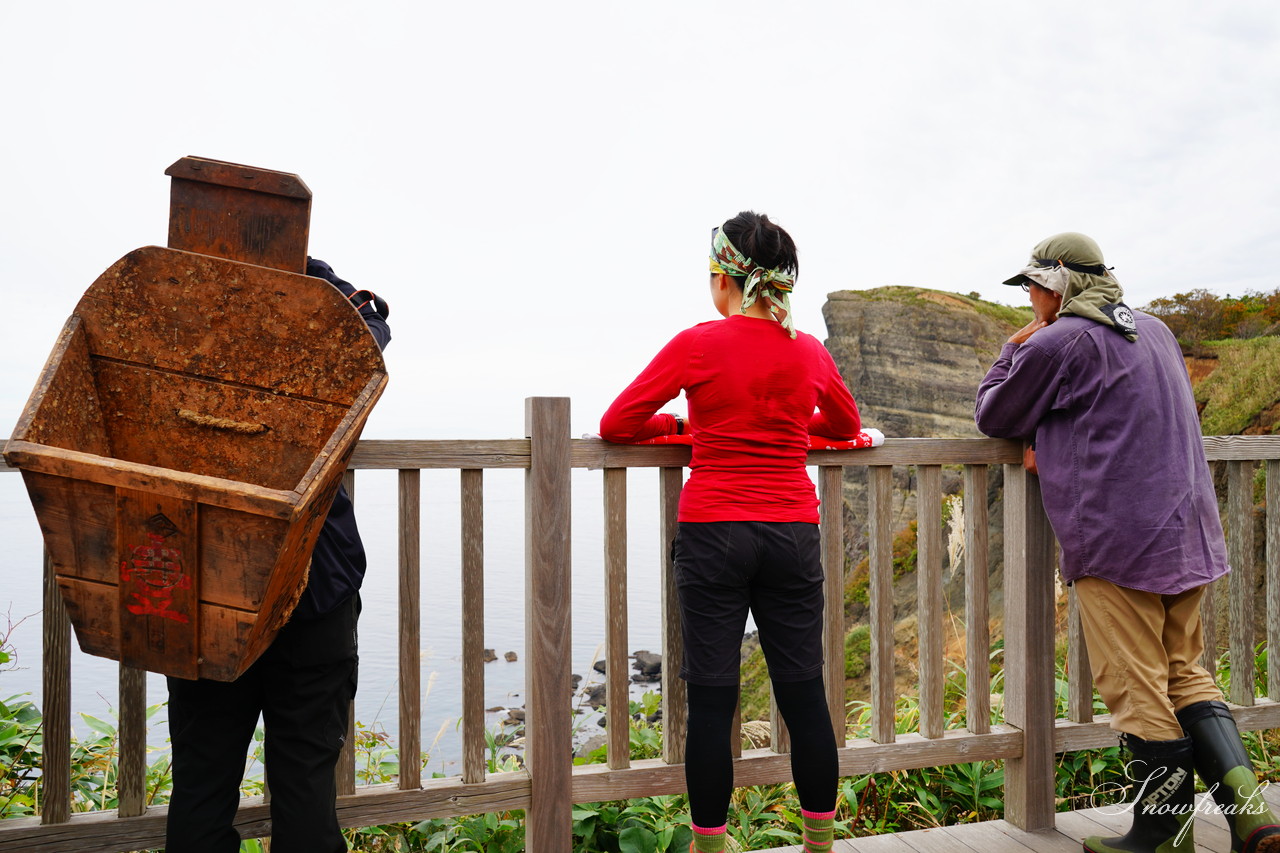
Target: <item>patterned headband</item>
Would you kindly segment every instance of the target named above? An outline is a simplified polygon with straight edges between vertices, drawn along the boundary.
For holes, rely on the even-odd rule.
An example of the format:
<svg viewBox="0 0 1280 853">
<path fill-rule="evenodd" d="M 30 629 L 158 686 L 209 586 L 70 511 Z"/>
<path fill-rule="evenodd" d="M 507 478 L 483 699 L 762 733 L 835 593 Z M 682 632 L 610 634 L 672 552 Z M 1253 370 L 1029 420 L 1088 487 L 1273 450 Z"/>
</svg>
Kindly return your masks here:
<svg viewBox="0 0 1280 853">
<path fill-rule="evenodd" d="M 792 320 L 788 294 L 794 289 L 795 276 L 777 269 L 767 269 L 754 263 L 737 249 L 727 237 L 722 226 L 714 230 L 710 270 L 714 273 L 744 277 L 742 309 L 747 310 L 762 294 L 771 305 L 770 311 L 794 340 L 796 336 Z"/>
</svg>

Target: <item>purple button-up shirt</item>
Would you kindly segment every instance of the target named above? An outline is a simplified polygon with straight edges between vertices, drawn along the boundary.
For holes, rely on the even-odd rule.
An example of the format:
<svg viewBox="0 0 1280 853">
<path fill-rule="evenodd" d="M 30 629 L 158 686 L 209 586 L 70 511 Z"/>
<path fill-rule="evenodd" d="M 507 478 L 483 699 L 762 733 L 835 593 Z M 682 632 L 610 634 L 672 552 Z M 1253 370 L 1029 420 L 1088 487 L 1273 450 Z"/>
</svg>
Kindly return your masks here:
<svg viewBox="0 0 1280 853">
<path fill-rule="evenodd" d="M 1062 576 L 1068 583 L 1082 576 L 1095 576 L 1127 588 L 1171 595 L 1209 582 L 1228 572 L 1222 527 L 1185 362 L 1175 338 L 1158 318 L 1135 311 L 1139 337 L 1135 343 L 1097 322 L 1064 315 L 1020 345 L 1007 344 L 979 387 L 975 417 L 978 428 L 989 436 L 1033 441 L 1045 509 L 1060 544 Z"/>
</svg>

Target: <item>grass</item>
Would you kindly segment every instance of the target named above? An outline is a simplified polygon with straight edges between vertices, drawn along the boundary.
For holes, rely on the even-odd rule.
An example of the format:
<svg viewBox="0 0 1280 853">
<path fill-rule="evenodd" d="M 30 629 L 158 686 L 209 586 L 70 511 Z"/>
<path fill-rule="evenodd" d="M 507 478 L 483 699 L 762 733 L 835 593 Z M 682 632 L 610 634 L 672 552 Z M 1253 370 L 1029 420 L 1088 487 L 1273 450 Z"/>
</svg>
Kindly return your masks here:
<svg viewBox="0 0 1280 853">
<path fill-rule="evenodd" d="M 1226 340 L 1206 343 L 1202 345 L 1218 357 L 1220 365 L 1198 385 L 1195 392 L 1197 403 L 1204 406 L 1201 418 L 1203 435 L 1239 435 L 1254 423 L 1258 416 L 1280 398 L 1280 337 L 1261 337 L 1246 340 Z"/>
</svg>

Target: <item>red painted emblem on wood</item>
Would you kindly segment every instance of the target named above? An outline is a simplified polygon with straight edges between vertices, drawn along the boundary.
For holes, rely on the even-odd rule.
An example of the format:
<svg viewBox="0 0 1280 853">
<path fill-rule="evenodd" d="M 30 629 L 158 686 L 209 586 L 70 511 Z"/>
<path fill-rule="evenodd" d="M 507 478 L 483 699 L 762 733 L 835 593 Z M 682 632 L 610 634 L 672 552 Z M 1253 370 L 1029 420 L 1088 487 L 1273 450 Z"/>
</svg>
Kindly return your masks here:
<svg viewBox="0 0 1280 853">
<path fill-rule="evenodd" d="M 182 623 L 189 622 L 189 616 L 172 608 L 174 590 L 189 590 L 192 584 L 191 578 L 182 572 L 181 565 L 182 556 L 180 549 L 164 547 L 164 536 L 148 532 L 150 544 L 128 546 L 129 556 L 121 563 L 121 580 L 132 585 L 128 596 L 135 601 L 125 607 L 135 615 L 156 616 Z"/>
</svg>

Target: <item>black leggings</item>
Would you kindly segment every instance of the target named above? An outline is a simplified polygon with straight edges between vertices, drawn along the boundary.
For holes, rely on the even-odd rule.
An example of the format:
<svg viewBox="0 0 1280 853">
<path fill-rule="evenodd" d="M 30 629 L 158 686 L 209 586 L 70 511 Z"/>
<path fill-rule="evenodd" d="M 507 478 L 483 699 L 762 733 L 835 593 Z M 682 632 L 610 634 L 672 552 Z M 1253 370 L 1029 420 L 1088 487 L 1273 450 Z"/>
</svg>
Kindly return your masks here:
<svg viewBox="0 0 1280 853">
<path fill-rule="evenodd" d="M 688 688 L 688 732 L 685 768 L 692 822 L 699 827 L 718 827 L 725 824 L 733 785 L 731 738 L 732 720 L 738 701 L 738 686 L 706 686 L 689 683 Z M 801 805 L 806 811 L 829 812 L 835 807 L 838 766 L 837 747 L 823 689 L 821 676 L 798 682 L 773 682 L 774 696 L 791 738 L 791 768 Z"/>
</svg>

